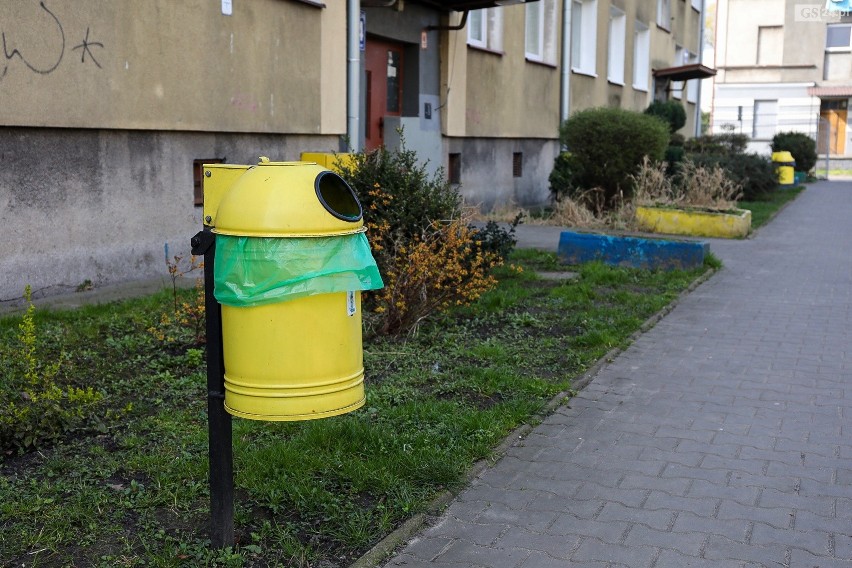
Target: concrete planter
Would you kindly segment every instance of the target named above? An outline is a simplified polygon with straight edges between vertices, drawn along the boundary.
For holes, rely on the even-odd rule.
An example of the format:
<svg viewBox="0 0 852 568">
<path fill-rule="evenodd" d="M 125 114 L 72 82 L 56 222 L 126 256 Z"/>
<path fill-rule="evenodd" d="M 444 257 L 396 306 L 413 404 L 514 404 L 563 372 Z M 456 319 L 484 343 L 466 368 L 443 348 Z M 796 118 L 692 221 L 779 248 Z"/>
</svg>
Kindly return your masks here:
<svg viewBox="0 0 852 568">
<path fill-rule="evenodd" d="M 566 231 L 561 233 L 558 249 L 558 256 L 562 262 L 573 265 L 598 260 L 611 265 L 648 269 L 689 269 L 702 266 L 709 247 L 706 242 L 682 241 L 667 239 L 612 235 Z"/>
<path fill-rule="evenodd" d="M 655 207 L 636 206 L 636 219 L 641 230 L 659 233 L 681 235 L 724 238 L 741 238 L 747 236 L 750 230 L 751 222 L 751 211 L 738 209 L 730 213 Z"/>
</svg>

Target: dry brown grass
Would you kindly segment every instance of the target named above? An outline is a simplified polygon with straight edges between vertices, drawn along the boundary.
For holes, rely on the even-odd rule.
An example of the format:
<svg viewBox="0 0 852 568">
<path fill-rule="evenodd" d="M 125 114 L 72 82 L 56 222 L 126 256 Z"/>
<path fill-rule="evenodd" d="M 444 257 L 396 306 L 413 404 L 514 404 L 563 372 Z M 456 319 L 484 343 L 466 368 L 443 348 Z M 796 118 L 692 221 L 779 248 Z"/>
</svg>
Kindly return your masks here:
<svg viewBox="0 0 852 568">
<path fill-rule="evenodd" d="M 537 213 L 533 214 L 530 210 L 511 204 L 497 208 L 488 213 L 476 215 L 478 220 L 511 223 L 519 214 L 523 215 L 523 223 L 534 225 L 570 227 L 584 229 L 609 229 L 632 230 L 634 226 L 634 214 L 635 210 L 632 204 L 624 201 L 616 210 L 602 214 L 598 214 L 583 201 L 563 197 L 543 214 Z"/>
<path fill-rule="evenodd" d="M 666 171 L 667 167 L 666 163 L 653 163 L 646 157 L 636 175 L 631 176 L 635 186 L 634 203 L 643 206 L 665 206 L 687 208 L 696 208 L 720 211 L 735 209 L 742 194 L 741 186 L 729 179 L 723 169 L 718 166 L 708 167 L 698 166 L 690 160 L 686 160 L 680 164 L 681 170 L 676 178 L 670 177 Z"/>
</svg>

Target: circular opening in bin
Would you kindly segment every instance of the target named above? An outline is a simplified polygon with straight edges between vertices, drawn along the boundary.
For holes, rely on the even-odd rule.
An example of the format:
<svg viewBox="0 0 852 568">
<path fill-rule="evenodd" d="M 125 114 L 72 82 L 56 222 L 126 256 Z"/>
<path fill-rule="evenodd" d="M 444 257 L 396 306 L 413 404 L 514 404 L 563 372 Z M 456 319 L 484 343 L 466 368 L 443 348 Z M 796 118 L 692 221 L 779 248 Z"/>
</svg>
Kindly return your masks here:
<svg viewBox="0 0 852 568">
<path fill-rule="evenodd" d="M 327 211 L 337 218 L 346 221 L 359 221 L 362 216 L 362 207 L 353 190 L 339 175 L 329 171 L 318 174 L 315 183 L 317 197 Z"/>
</svg>

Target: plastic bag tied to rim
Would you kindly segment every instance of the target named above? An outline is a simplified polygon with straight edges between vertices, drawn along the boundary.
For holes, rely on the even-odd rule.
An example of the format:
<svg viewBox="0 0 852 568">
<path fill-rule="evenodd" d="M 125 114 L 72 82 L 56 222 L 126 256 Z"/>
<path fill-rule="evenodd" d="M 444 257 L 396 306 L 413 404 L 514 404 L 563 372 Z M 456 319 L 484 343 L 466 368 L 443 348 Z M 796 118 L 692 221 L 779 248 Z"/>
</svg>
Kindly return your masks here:
<svg viewBox="0 0 852 568">
<path fill-rule="evenodd" d="M 220 304 L 238 307 L 251 307 L 287 301 L 320 294 L 381 289 L 384 285 L 364 232 L 344 236 L 287 238 L 217 235 L 214 272 L 214 296 Z"/>
</svg>

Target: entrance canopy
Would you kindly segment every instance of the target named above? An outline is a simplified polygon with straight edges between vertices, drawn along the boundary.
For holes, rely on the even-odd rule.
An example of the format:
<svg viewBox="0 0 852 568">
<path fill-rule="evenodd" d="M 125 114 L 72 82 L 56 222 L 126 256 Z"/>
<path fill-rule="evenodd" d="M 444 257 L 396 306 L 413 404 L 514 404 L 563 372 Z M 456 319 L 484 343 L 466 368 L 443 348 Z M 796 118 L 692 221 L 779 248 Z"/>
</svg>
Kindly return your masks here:
<svg viewBox="0 0 852 568">
<path fill-rule="evenodd" d="M 447 11 L 466 11 L 499 6 L 503 6 L 528 2 L 535 2 L 539 0 L 420 0 L 420 2 Z"/>
<path fill-rule="evenodd" d="M 652 74 L 657 79 L 666 79 L 672 81 L 684 81 L 694 79 L 702 79 L 711 77 L 716 75 L 717 71 L 701 64 L 696 63 L 680 66 L 653 70 Z"/>
</svg>

